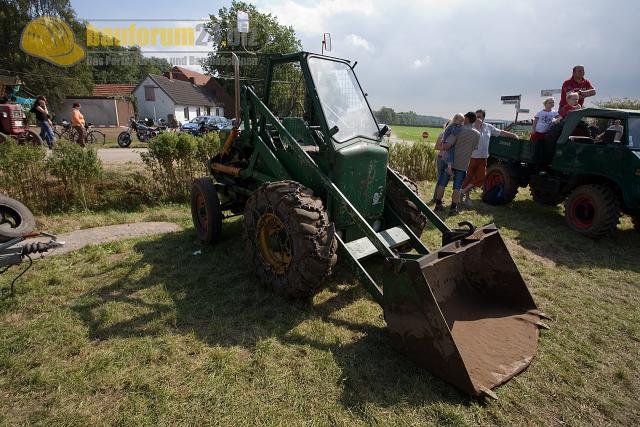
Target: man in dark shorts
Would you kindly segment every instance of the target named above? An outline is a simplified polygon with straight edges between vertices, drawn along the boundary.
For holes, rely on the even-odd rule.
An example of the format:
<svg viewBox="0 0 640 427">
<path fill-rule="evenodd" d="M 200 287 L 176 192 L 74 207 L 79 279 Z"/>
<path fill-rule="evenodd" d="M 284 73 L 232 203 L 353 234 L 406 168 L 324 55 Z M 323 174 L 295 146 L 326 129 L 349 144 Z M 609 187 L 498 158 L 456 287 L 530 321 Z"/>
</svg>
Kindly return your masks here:
<svg viewBox="0 0 640 427">
<path fill-rule="evenodd" d="M 559 110 L 567 103 L 566 98 L 567 94 L 571 92 L 576 92 L 579 96 L 578 105 L 584 106 L 585 97 L 590 97 L 595 95 L 596 91 L 590 82 L 590 81 L 584 78 L 585 70 L 583 65 L 575 65 L 573 69 L 572 77 L 563 82 L 561 95 L 560 99 Z"/>
<path fill-rule="evenodd" d="M 468 167 L 472 152 L 477 149 L 480 136 L 478 130 L 474 129 L 473 124 L 476 120 L 476 113 L 469 112 L 464 115 L 464 125 L 460 131 L 455 135 L 450 135 L 445 142 L 444 147 L 448 150 L 455 145 L 455 154 L 453 164 L 454 179 L 452 201 L 449 214 L 454 215 L 458 213 L 457 206 L 460 200 L 460 190 Z M 444 192 L 449 180 L 449 174 L 442 174 L 437 184 L 436 193 L 436 202 L 435 209 L 439 211 L 444 209 L 442 202 Z"/>
</svg>

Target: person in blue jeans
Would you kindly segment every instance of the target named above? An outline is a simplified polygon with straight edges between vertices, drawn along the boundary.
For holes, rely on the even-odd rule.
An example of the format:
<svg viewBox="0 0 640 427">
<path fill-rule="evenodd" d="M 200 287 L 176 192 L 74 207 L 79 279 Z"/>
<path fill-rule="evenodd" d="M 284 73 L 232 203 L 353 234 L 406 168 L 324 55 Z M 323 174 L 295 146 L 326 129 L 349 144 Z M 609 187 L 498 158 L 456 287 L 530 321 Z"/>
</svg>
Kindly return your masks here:
<svg viewBox="0 0 640 427">
<path fill-rule="evenodd" d="M 447 150 L 444 149 L 444 143 L 449 136 L 458 134 L 462 128 L 464 121 L 464 116 L 459 113 L 454 115 L 454 117 L 446 122 L 444 126 L 444 131 L 438 136 L 435 148 L 439 150 L 436 163 L 437 173 L 437 181 L 440 181 L 442 174 L 448 174 L 449 176 L 453 176 L 453 172 L 452 167 L 455 156 L 455 147 L 452 147 Z M 437 187 L 436 187 L 430 203 L 435 203 L 437 194 Z"/>
<path fill-rule="evenodd" d="M 55 142 L 55 135 L 53 131 L 49 113 L 47 106 L 47 101 L 45 97 L 39 94 L 30 112 L 34 113 L 36 117 L 36 122 L 41 129 L 40 136 L 48 145 L 49 149 L 53 149 Z"/>
<path fill-rule="evenodd" d="M 452 167 L 454 183 L 453 188 L 452 201 L 449 214 L 454 216 L 458 211 L 457 206 L 460 200 L 460 190 L 465 177 L 472 153 L 478 146 L 480 134 L 477 130 L 473 128 L 473 124 L 476 120 L 476 114 L 473 112 L 469 112 L 464 115 L 464 125 L 457 135 L 450 135 L 444 142 L 443 149 L 448 150 L 455 146 L 455 154 Z M 450 177 L 449 173 L 443 174 L 439 178 L 436 190 L 436 204 L 435 209 L 439 211 L 444 209 L 442 202 L 445 189 L 448 184 Z"/>
</svg>

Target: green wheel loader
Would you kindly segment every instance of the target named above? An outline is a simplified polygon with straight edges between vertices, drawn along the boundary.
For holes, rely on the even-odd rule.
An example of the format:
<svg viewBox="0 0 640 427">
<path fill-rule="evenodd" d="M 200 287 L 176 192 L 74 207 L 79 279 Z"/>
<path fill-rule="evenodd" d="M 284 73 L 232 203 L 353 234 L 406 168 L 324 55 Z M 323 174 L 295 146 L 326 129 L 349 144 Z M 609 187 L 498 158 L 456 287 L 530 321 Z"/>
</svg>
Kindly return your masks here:
<svg viewBox="0 0 640 427">
<path fill-rule="evenodd" d="M 491 138 L 490 155 L 484 189 L 485 196 L 497 185 L 501 185 L 502 197 L 497 199 L 483 198 L 493 204 L 509 203 L 514 199 L 520 187 L 529 186 L 533 200 L 543 205 L 556 206 L 564 201 L 566 223 L 576 233 L 595 239 L 602 238 L 616 228 L 622 213 L 631 215 L 636 230 L 640 230 L 640 111 L 592 108 L 571 111 L 564 120 L 552 124 L 543 141 L 520 140 L 504 137 Z"/>
<path fill-rule="evenodd" d="M 534 357 L 543 314 L 539 312 L 495 225 L 476 228 L 470 223 L 460 224 L 460 229 L 451 229 L 421 201 L 415 184 L 388 167 L 388 148 L 382 141 L 387 127 L 379 128 L 349 61 L 305 52 L 264 57 L 265 80 L 240 87 L 238 63 L 236 58 L 236 122 L 220 153 L 209 161 L 210 176 L 195 180 L 192 192 L 192 215 L 197 234 L 204 243 L 219 242 L 224 218 L 243 214 L 247 257 L 259 282 L 285 297 L 308 298 L 321 291 L 339 259 L 347 264 L 383 310 L 392 344 L 397 350 L 465 392 L 475 396 L 493 395 L 492 390 L 526 368 Z M 419 238 L 429 222 L 442 233 L 442 248 L 428 249 Z"/>
</svg>

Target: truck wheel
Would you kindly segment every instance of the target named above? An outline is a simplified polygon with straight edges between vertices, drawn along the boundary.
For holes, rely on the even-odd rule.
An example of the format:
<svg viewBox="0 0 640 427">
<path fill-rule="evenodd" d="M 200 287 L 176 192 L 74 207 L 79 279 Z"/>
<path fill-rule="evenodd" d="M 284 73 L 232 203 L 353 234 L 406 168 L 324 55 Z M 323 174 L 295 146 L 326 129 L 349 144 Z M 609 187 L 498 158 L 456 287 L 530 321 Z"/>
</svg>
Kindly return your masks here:
<svg viewBox="0 0 640 427">
<path fill-rule="evenodd" d="M 387 196 L 391 207 L 415 235 L 420 238 L 427 223 L 427 218 L 409 198 L 404 193 L 399 185 L 393 181 L 389 181 L 388 192 Z M 419 196 L 418 186 L 411 180 L 405 176 L 396 172 L 396 173 L 411 190 Z"/>
<path fill-rule="evenodd" d="M 192 185 L 191 194 L 191 207 L 192 219 L 199 239 L 204 243 L 209 244 L 213 244 L 218 242 L 221 235 L 223 215 L 220 208 L 220 204 L 217 192 L 210 178 L 204 177 L 195 180 Z"/>
<path fill-rule="evenodd" d="M 556 206 L 562 202 L 565 198 L 565 196 L 559 193 L 548 191 L 543 190 L 532 184 L 529 185 L 531 195 L 534 201 L 542 205 L 551 206 Z"/>
<path fill-rule="evenodd" d="M 265 286 L 286 297 L 301 298 L 309 298 L 321 290 L 337 261 L 337 244 L 334 225 L 329 220 L 321 199 L 314 196 L 311 190 L 294 181 L 281 181 L 264 184 L 251 195 L 246 204 L 244 214 L 245 243 L 248 256 L 258 279 Z"/>
<path fill-rule="evenodd" d="M 620 213 L 619 200 L 611 189 L 603 185 L 584 185 L 578 187 L 570 194 L 565 203 L 565 218 L 570 228 L 576 232 L 585 236 L 596 239 L 603 237 L 616 227 L 619 221 Z"/>
<path fill-rule="evenodd" d="M 18 237 L 31 233 L 35 227 L 35 220 L 30 210 L 23 204 L 13 199 L 0 194 L 0 242 L 5 242 Z"/>
<path fill-rule="evenodd" d="M 486 173 L 483 190 L 483 200 L 492 200 L 484 196 L 496 186 L 499 185 L 503 185 L 503 196 L 493 203 L 495 205 L 500 205 L 509 203 L 516 197 L 518 190 L 518 182 L 510 166 L 504 163 L 498 162 L 489 166 Z"/>
</svg>

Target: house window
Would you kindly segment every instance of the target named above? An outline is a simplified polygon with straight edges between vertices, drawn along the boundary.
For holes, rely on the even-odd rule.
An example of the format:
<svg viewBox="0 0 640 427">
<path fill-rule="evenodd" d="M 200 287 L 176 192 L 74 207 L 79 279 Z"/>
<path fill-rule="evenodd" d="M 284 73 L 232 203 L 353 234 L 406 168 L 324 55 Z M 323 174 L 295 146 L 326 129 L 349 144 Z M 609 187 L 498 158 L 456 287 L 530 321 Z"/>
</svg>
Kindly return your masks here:
<svg viewBox="0 0 640 427">
<path fill-rule="evenodd" d="M 206 115 L 211 115 L 211 109 L 210 107 L 206 107 Z"/>
<path fill-rule="evenodd" d="M 155 101 L 155 93 L 154 89 L 156 89 L 152 86 L 146 86 L 144 87 L 145 91 L 145 100 L 148 101 Z"/>
<path fill-rule="evenodd" d="M 189 121 L 189 107 L 185 107 L 184 110 L 184 114 L 185 120 Z"/>
<path fill-rule="evenodd" d="M 200 107 L 197 107 L 196 110 L 196 116 L 200 116 L 201 111 Z"/>
</svg>

